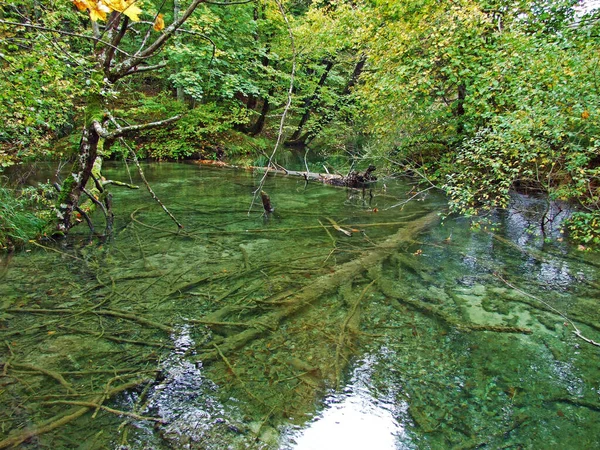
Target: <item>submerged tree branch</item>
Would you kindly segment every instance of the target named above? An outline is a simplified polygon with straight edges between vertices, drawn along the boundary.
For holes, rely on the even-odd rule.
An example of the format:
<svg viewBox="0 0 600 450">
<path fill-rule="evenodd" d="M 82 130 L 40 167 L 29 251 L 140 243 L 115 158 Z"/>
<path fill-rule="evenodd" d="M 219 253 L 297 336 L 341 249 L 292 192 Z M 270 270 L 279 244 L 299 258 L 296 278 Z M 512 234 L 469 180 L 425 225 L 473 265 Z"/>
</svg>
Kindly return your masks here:
<svg viewBox="0 0 600 450">
<path fill-rule="evenodd" d="M 110 398 L 126 390 L 131 389 L 141 384 L 152 381 L 149 377 L 132 381 L 106 391 L 106 394 L 98 397 L 91 402 L 94 405 L 84 406 L 79 409 L 60 414 L 41 424 L 24 430 L 12 436 L 0 441 L 0 449 L 11 447 L 15 447 L 29 439 L 54 430 L 73 421 L 87 413 L 91 409 L 101 407 L 102 398 Z"/>
<path fill-rule="evenodd" d="M 568 323 L 572 326 L 574 330 L 573 332 L 576 336 L 592 345 L 600 347 L 600 343 L 594 341 L 584 336 L 574 322 L 563 313 L 551 305 L 535 296 L 524 291 L 518 288 L 510 283 L 497 273 L 494 273 L 495 277 L 497 278 L 516 291 L 523 295 L 533 299 L 541 303 L 564 319 Z"/>
</svg>

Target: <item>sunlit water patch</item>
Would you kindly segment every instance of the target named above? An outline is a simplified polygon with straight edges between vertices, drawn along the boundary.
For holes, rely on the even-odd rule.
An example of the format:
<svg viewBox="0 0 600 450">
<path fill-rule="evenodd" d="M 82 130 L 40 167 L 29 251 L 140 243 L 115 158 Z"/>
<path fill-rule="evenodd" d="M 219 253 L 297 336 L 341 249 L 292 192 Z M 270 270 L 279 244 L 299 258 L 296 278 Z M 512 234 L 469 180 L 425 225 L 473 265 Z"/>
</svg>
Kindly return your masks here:
<svg viewBox="0 0 600 450">
<path fill-rule="evenodd" d="M 282 439 L 282 448 L 292 450 L 324 450 L 336 448 L 342 448 L 346 450 L 360 450 L 364 449 L 381 450 L 411 449 L 415 447 L 411 442 L 402 423 L 398 422 L 399 417 L 408 418 L 408 402 L 396 403 L 394 396 L 376 392 L 371 380 L 376 357 L 368 354 L 353 371 L 350 381 L 340 393 L 335 393 L 326 398 L 323 405 L 324 409 L 304 427 L 298 430 L 288 432 Z"/>
</svg>

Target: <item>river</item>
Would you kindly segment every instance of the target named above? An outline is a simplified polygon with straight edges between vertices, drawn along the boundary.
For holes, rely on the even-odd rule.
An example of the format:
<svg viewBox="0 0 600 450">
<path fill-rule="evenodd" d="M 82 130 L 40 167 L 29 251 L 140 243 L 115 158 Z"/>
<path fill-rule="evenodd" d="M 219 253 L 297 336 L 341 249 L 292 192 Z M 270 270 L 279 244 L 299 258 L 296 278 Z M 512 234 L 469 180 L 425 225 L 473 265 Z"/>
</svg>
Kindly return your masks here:
<svg viewBox="0 0 600 450">
<path fill-rule="evenodd" d="M 432 192 L 414 197 L 414 187 L 401 180 L 388 179 L 365 191 L 348 190 L 283 176 L 268 176 L 264 188 L 276 210 L 266 217 L 259 200 L 249 208 L 261 174 L 175 163 L 145 165 L 146 176 L 157 195 L 184 227 L 181 231 L 144 189 L 135 173 L 132 180 L 142 186 L 138 191 L 114 187 L 115 228 L 110 240 L 90 237 L 83 223 L 69 238 L 0 257 L 0 343 L 3 375 L 0 381 L 0 449 L 16 443 L 24 448 L 149 449 L 345 449 L 540 448 L 585 449 L 600 448 L 600 348 L 584 340 L 600 341 L 600 257 L 568 246 L 556 228 L 543 238 L 536 223 L 543 201 L 522 196 L 519 208 L 489 216 L 489 221 L 473 228 L 471 219 L 447 216 L 445 199 Z M 126 167 L 111 164 L 104 169 L 106 177 L 130 182 Z"/>
</svg>

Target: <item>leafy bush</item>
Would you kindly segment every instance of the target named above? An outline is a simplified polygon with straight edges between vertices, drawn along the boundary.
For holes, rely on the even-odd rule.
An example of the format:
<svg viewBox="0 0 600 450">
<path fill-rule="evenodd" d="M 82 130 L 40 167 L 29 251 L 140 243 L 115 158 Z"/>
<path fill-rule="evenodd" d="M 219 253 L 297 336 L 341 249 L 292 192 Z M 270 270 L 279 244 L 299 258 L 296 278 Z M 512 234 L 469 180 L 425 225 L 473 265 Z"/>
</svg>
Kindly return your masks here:
<svg viewBox="0 0 600 450">
<path fill-rule="evenodd" d="M 240 108 L 225 108 L 214 103 L 201 104 L 189 110 L 185 103 L 179 102 L 167 93 L 162 93 L 155 96 L 141 96 L 136 106 L 128 109 L 115 111 L 115 115 L 125 120 L 129 123 L 143 123 L 157 121 L 180 114 L 182 117 L 176 122 L 167 126 L 143 131 L 136 136 L 136 151 L 138 156 L 151 158 L 160 160 L 165 159 L 209 158 L 214 155 L 216 149 L 224 138 L 226 133 L 230 132 L 236 124 L 243 123 L 246 119 L 246 112 Z M 109 151 L 109 155 L 128 151 L 116 142 Z"/>
<path fill-rule="evenodd" d="M 596 211 L 592 212 L 578 212 L 573 214 L 565 223 L 566 228 L 568 229 L 570 238 L 575 242 L 587 247 L 596 249 L 600 248 L 600 211 Z"/>
</svg>

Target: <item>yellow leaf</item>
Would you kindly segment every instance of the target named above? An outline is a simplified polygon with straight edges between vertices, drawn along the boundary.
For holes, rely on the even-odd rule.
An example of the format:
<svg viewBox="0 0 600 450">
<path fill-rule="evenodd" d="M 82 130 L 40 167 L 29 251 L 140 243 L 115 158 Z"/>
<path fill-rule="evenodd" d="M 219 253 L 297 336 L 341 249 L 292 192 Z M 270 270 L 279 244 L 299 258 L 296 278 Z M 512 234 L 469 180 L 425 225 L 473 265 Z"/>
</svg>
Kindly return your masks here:
<svg viewBox="0 0 600 450">
<path fill-rule="evenodd" d="M 106 5 L 103 1 L 99 0 L 73 0 L 74 5 L 81 11 L 88 10 L 92 21 L 106 20 L 106 15 L 111 12 L 111 8 Z"/>
<path fill-rule="evenodd" d="M 102 20 L 105 21 L 108 13 L 112 12 L 106 5 L 99 1 L 95 2 L 91 1 L 92 2 L 87 2 L 90 4 L 89 11 L 91 20 L 94 21 Z"/>
<path fill-rule="evenodd" d="M 139 21 L 139 15 L 142 11 L 140 8 L 135 5 L 135 0 L 131 1 L 131 0 L 127 2 L 127 7 L 121 12 L 124 14 L 128 17 L 133 21 Z"/>
<path fill-rule="evenodd" d="M 73 0 L 74 5 L 80 10 L 78 11 L 84 11 L 89 8 L 89 2 L 86 0 Z"/>
<path fill-rule="evenodd" d="M 139 21 L 139 15 L 142 11 L 135 3 L 139 0 L 72 0 L 75 6 L 81 11 L 88 10 L 90 15 L 91 20 L 96 21 L 101 20 L 105 21 L 108 14 L 114 11 L 120 12 L 134 21 Z"/>
<path fill-rule="evenodd" d="M 128 17 L 133 21 L 139 21 L 139 15 L 142 11 L 136 4 L 137 0 L 100 0 L 104 3 L 112 10 L 117 11 L 122 13 Z"/>
<path fill-rule="evenodd" d="M 165 26 L 163 18 L 163 14 L 158 14 L 154 23 L 153 28 L 155 31 L 159 31 L 163 30 Z"/>
</svg>

